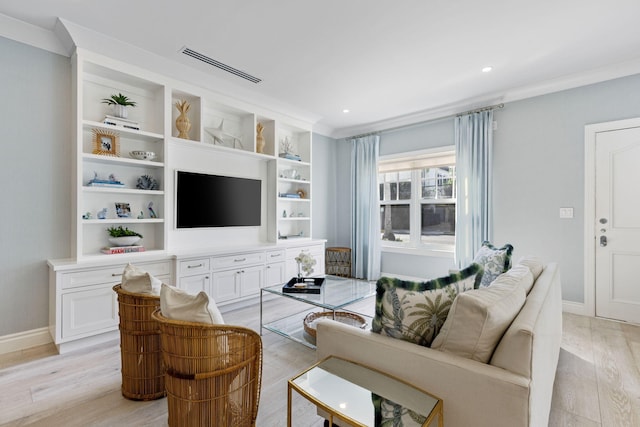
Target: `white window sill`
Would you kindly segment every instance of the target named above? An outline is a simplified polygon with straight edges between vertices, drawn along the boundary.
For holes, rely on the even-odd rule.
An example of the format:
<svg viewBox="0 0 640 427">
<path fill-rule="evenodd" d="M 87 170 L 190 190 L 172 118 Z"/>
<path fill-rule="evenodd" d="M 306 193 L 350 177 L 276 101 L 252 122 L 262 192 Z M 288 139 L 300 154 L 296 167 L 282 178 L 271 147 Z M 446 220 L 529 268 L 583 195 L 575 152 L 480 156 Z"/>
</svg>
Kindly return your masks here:
<svg viewBox="0 0 640 427">
<path fill-rule="evenodd" d="M 437 257 L 454 259 L 454 249 L 435 249 L 421 248 L 398 246 L 385 245 L 381 245 L 381 252 L 395 253 L 399 253 L 411 255 Z"/>
</svg>

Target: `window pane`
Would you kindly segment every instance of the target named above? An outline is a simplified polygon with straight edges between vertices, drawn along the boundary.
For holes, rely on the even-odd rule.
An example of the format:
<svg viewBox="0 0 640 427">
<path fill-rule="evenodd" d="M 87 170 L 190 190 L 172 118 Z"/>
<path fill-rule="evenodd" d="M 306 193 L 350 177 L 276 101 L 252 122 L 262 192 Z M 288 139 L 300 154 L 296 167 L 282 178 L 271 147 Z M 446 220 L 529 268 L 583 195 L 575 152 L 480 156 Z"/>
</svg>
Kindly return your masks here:
<svg viewBox="0 0 640 427">
<path fill-rule="evenodd" d="M 410 207 L 407 203 L 406 205 L 391 205 L 381 206 L 381 217 L 380 219 L 382 227 L 382 239 L 392 241 L 409 241 L 410 233 Z"/>
<path fill-rule="evenodd" d="M 398 200 L 411 200 L 411 171 L 403 171 L 398 173 L 398 179 L 399 195 Z"/>
<path fill-rule="evenodd" d="M 403 172 L 390 172 L 378 175 L 379 183 L 380 201 L 409 200 L 411 199 L 411 171 L 405 171 Z"/>
<path fill-rule="evenodd" d="M 448 204 L 444 203 L 442 204 L 421 204 L 421 232 L 422 240 L 432 241 L 429 239 L 425 239 L 425 237 L 436 236 L 455 236 L 455 204 L 451 203 Z"/>
<path fill-rule="evenodd" d="M 455 166 L 444 166 L 443 167 L 427 168 L 421 170 L 421 195 L 423 199 L 434 199 L 455 198 Z"/>
</svg>

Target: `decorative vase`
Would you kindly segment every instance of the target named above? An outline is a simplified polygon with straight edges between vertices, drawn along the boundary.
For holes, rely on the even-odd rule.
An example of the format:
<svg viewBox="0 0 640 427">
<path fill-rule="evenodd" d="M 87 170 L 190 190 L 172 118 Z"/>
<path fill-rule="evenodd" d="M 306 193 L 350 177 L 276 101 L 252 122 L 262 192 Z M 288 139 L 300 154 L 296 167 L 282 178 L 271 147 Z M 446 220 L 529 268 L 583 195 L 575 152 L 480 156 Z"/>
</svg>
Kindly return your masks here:
<svg viewBox="0 0 640 427">
<path fill-rule="evenodd" d="M 265 140 L 262 134 L 264 127 L 261 123 L 258 123 L 256 128 L 257 132 L 256 141 L 256 152 L 259 153 L 264 153 Z"/>
<path fill-rule="evenodd" d="M 130 246 L 134 245 L 142 239 L 138 236 L 122 236 L 120 237 L 110 237 L 108 238 L 109 242 L 116 246 L 122 247 L 123 246 Z"/>
<path fill-rule="evenodd" d="M 191 124 L 189 119 L 186 114 L 190 108 L 190 104 L 185 100 L 179 101 L 174 104 L 180 113 L 176 120 L 176 127 L 179 132 L 178 137 L 184 139 L 189 139 L 189 132 L 191 128 Z"/>
<path fill-rule="evenodd" d="M 126 105 L 115 104 L 113 107 L 114 115 L 115 117 L 122 118 L 126 119 L 128 116 L 128 110 Z"/>
</svg>

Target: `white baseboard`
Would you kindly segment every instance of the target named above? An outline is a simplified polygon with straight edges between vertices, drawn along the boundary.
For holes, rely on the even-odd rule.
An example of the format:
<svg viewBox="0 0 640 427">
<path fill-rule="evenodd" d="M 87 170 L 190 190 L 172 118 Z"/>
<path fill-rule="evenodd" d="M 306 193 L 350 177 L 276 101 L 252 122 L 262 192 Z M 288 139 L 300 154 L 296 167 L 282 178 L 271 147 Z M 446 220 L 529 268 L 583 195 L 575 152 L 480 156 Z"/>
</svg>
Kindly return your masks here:
<svg viewBox="0 0 640 427">
<path fill-rule="evenodd" d="M 568 313 L 579 315 L 587 316 L 589 315 L 587 311 L 584 303 L 581 303 L 569 301 L 563 301 L 563 312 Z"/>
<path fill-rule="evenodd" d="M 50 343 L 53 341 L 48 327 L 44 327 L 28 331 L 2 336 L 0 338 L 0 354 L 4 354 L 22 350 Z"/>
</svg>

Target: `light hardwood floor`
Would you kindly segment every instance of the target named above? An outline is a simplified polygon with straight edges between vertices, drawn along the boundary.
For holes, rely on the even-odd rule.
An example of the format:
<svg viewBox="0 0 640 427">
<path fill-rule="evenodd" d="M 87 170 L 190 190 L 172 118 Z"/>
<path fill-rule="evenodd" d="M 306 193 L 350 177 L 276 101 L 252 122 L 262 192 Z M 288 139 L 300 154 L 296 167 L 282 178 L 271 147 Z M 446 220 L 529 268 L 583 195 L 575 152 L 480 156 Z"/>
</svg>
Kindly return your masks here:
<svg viewBox="0 0 640 427">
<path fill-rule="evenodd" d="M 0 356 L 0 426 L 167 426 L 166 398 L 150 402 L 134 402 L 123 398 L 120 393 L 120 353 L 118 341 L 58 356 L 51 345 Z M 612 321 L 564 314 L 564 335 L 554 390 L 550 426 L 640 426 L 640 327 Z M 265 332 L 263 337 L 264 353 L 263 384 L 257 426 L 262 427 L 280 427 L 286 425 L 286 380 L 316 361 L 315 351 L 273 333 Z M 316 416 L 314 407 L 294 393 L 294 426 L 322 426 L 322 420 Z M 241 324 L 259 330 L 258 305 L 224 312 L 226 323 Z M 264 312 L 282 312 L 288 309 L 279 298 L 268 302 Z"/>
</svg>

